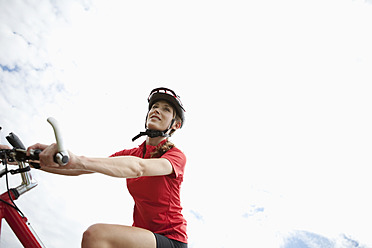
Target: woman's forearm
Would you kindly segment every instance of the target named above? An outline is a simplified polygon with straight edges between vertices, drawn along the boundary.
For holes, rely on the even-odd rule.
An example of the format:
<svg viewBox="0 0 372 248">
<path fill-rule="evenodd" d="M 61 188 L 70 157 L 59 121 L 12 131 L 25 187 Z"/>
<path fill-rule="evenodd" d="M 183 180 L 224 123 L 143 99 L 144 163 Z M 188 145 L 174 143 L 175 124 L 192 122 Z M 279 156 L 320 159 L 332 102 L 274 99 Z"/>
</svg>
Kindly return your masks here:
<svg viewBox="0 0 372 248">
<path fill-rule="evenodd" d="M 49 173 L 61 175 L 70 176 L 77 176 L 85 174 L 90 174 L 94 172 L 89 171 L 73 169 L 64 169 L 49 167 L 42 167 L 41 170 Z"/>
<path fill-rule="evenodd" d="M 91 158 L 80 156 L 78 158 L 81 168 L 85 171 L 95 172 L 103 174 L 114 177 L 127 178 L 134 178 L 142 176 L 143 172 L 143 169 L 140 162 L 141 158 L 130 156 L 113 157 L 105 158 Z"/>
</svg>

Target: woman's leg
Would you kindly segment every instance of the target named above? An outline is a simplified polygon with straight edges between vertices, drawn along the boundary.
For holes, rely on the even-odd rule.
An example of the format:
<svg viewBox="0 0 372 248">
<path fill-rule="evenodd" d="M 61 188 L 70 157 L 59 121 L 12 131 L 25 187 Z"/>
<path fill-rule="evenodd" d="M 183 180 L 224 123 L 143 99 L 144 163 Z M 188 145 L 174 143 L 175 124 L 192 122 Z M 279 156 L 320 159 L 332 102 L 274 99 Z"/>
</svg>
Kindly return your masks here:
<svg viewBox="0 0 372 248">
<path fill-rule="evenodd" d="M 102 248 L 111 248 L 115 247 L 126 248 L 156 248 L 156 240 L 154 234 L 150 231 L 140 228 L 128 226 L 108 224 L 96 224 L 91 226 L 84 232 L 82 242 L 82 248 L 93 248 L 97 247 Z"/>
</svg>

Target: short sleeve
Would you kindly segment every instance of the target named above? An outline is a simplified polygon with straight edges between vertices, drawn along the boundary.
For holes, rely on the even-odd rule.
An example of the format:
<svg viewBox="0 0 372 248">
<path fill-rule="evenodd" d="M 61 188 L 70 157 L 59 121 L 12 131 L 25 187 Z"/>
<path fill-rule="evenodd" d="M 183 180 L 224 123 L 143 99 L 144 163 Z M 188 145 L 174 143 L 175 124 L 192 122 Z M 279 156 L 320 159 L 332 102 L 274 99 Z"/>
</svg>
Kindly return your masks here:
<svg viewBox="0 0 372 248">
<path fill-rule="evenodd" d="M 174 170 L 176 178 L 179 177 L 183 177 L 186 163 L 186 157 L 183 152 L 178 149 L 179 148 L 174 147 L 161 156 L 161 158 L 164 158 L 168 160 L 171 164 Z"/>
</svg>

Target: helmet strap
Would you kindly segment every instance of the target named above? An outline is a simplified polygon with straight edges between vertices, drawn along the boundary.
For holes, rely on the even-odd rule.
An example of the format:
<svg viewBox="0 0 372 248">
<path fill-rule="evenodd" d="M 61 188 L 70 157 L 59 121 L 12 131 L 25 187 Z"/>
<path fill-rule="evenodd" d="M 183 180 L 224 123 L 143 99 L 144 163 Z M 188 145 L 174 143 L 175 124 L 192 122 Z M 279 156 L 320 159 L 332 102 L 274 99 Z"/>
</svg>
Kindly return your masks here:
<svg viewBox="0 0 372 248">
<path fill-rule="evenodd" d="M 170 137 L 170 135 L 168 133 L 169 129 L 170 130 L 174 123 L 176 119 L 174 118 L 173 118 L 169 127 L 169 128 L 163 131 L 148 129 L 147 128 L 145 132 L 141 132 L 133 138 L 132 137 L 132 141 L 134 141 L 141 137 L 142 136 L 147 136 L 151 138 L 160 137 Z"/>
</svg>

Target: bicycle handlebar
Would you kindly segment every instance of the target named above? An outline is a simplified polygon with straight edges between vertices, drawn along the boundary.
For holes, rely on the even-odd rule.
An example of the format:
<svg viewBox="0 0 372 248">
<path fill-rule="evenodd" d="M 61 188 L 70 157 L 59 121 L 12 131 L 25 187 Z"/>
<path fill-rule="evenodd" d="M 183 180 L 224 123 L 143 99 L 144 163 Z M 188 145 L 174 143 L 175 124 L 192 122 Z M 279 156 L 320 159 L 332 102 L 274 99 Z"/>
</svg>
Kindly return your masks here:
<svg viewBox="0 0 372 248">
<path fill-rule="evenodd" d="M 40 168 L 40 165 L 31 161 L 35 160 L 39 160 L 39 155 L 42 151 L 37 149 L 37 150 L 30 151 L 30 155 L 28 155 L 25 147 L 19 138 L 15 134 L 11 133 L 6 138 L 13 147 L 13 149 L 0 149 L 0 158 L 2 163 L 7 164 L 7 161 L 12 162 L 17 162 L 20 169 L 14 170 L 8 170 L 7 166 L 2 170 L 0 172 L 0 177 L 8 173 L 15 174 L 20 173 L 22 178 L 22 183 L 17 187 L 11 190 L 17 193 L 15 199 L 26 192 L 37 186 L 37 182 L 33 180 L 30 171 L 30 167 L 25 165 L 27 163 L 35 168 Z M 57 122 L 54 118 L 50 117 L 47 120 L 52 126 L 54 130 L 57 145 L 58 149 L 58 153 L 54 157 L 55 162 L 62 166 L 66 165 L 69 160 L 69 156 L 67 150 L 65 150 L 64 145 L 59 127 Z"/>
<path fill-rule="evenodd" d="M 11 132 L 6 138 L 11 145 L 12 145 L 15 152 L 14 159 L 20 161 L 39 160 L 39 154 L 43 151 L 38 149 L 30 151 L 30 156 L 26 156 L 26 148 L 18 137 L 18 136 Z M 69 161 L 69 155 L 67 151 L 64 147 L 64 145 L 62 137 L 58 123 L 53 117 L 49 117 L 47 120 L 53 128 L 56 140 L 58 151 L 53 160 L 61 166 L 65 166 Z M 38 167 L 33 166 L 37 169 Z"/>
</svg>

